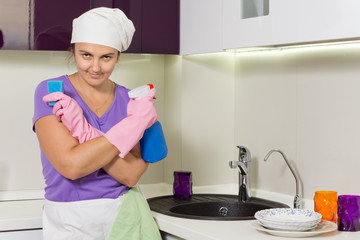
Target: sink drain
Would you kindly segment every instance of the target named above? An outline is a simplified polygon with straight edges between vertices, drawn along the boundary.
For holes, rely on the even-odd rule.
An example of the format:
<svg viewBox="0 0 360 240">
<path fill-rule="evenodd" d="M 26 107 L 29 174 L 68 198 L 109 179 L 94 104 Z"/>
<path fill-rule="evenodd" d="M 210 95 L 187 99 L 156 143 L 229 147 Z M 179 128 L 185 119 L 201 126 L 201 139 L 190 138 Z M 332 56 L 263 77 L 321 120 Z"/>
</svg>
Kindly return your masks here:
<svg viewBox="0 0 360 240">
<path fill-rule="evenodd" d="M 224 207 L 220 207 L 219 210 L 219 214 L 223 216 L 227 216 L 228 212 L 228 208 Z"/>
</svg>

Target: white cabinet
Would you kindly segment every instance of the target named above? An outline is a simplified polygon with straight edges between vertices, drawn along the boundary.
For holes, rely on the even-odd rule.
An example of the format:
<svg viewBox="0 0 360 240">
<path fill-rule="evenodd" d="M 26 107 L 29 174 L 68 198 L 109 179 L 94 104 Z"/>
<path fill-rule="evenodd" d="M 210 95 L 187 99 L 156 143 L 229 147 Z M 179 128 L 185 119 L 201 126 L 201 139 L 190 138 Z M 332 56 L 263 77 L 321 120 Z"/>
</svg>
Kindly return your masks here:
<svg viewBox="0 0 360 240">
<path fill-rule="evenodd" d="M 16 196 L 19 198 L 12 198 L 15 200 L 2 201 L 0 205 L 0 240 L 42 240 L 42 210 L 44 199 L 28 199 L 30 200 L 23 199 L 22 201 L 23 196 L 28 196 L 29 192 L 23 191 L 25 192 L 19 191 L 15 193 L 11 193 L 4 191 L 3 196 Z"/>
<path fill-rule="evenodd" d="M 32 230 L 22 230 L 16 231 L 0 232 L 0 240 L 41 240 L 43 239 L 42 234 L 42 230 L 40 229 L 36 229 Z"/>
<path fill-rule="evenodd" d="M 339 41 L 360 38 L 360 29 L 358 25 L 360 22 L 360 13 L 359 15 L 360 4 L 360 0 L 255 0 L 223 0 L 223 45 L 225 49 L 234 48 L 282 45 L 296 44 L 316 42 Z M 268 11 L 268 15 L 264 14 L 256 17 L 244 18 L 241 13 L 245 3 L 249 1 L 257 2 L 262 1 L 263 5 Z M 262 7 L 254 6 L 260 9 Z"/>
<path fill-rule="evenodd" d="M 180 0 L 180 55 L 215 52 L 223 51 L 222 44 L 222 4 L 223 0 Z"/>
</svg>

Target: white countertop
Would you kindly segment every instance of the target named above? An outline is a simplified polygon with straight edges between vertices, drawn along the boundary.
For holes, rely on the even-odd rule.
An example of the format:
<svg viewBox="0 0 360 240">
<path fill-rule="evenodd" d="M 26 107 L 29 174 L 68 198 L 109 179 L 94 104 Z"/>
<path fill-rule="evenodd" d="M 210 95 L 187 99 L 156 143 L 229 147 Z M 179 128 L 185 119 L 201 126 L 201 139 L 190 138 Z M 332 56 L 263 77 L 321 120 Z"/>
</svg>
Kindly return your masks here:
<svg viewBox="0 0 360 240">
<path fill-rule="evenodd" d="M 295 238 L 281 237 L 272 235 L 256 230 L 251 224 L 256 220 L 238 221 L 223 221 L 201 220 L 184 219 L 168 216 L 154 212 L 153 214 L 159 227 L 162 231 L 170 233 L 173 235 L 189 240 L 252 240 L 291 239 Z M 315 240 L 326 239 L 333 240 L 360 240 L 360 232 L 343 232 L 335 230 L 335 231 L 311 237 L 307 237 L 303 239 Z"/>
<path fill-rule="evenodd" d="M 227 221 L 197 220 L 174 217 L 152 212 L 159 227 L 163 231 L 179 237 L 190 240 L 237 240 L 244 239 L 248 240 L 279 239 L 294 239 L 289 238 L 274 236 L 257 230 L 251 225 L 254 220 L 246 221 Z M 5 231 L 31 229 L 37 229 L 42 228 L 42 219 L 41 221 L 43 200 L 39 199 L 25 200 L 0 202 L 0 231 Z M 346 232 L 334 231 L 334 232 L 306 238 L 310 240 L 328 239 L 331 240 L 360 240 L 360 232 Z M 171 194 L 171 187 L 167 184 L 151 184 L 141 186 L 142 191 L 147 198 L 158 196 Z M 233 194 L 233 191 L 236 191 L 233 186 L 213 186 L 207 187 L 194 188 L 194 193 L 224 193 Z M 280 195 L 263 192 L 255 196 L 259 197 L 263 197 L 270 194 L 272 200 L 279 201 Z M 291 195 L 289 198 L 284 197 L 282 202 L 291 205 Z M 311 200 L 305 203 L 305 208 L 311 208 Z M 209 188 L 211 188 L 212 192 L 208 192 Z"/>
<path fill-rule="evenodd" d="M 255 220 L 224 221 L 202 220 L 197 220 L 173 217 L 155 212 L 152 213 L 159 227 L 159 229 L 163 231 L 187 240 L 266 240 L 277 239 L 284 240 L 293 238 L 281 237 L 258 231 L 251 225 Z M 342 232 L 336 230 L 332 232 L 311 237 L 307 237 L 303 239 L 315 240 L 326 239 L 333 240 L 360 240 L 360 232 Z M 233 186 L 214 186 L 193 188 L 194 193 L 215 193 L 234 194 L 237 190 L 237 185 Z M 289 196 L 261 191 L 256 191 L 252 194 L 254 196 L 284 203 L 291 206 L 293 200 L 292 196 Z M 304 208 L 308 209 L 312 209 L 314 208 L 312 200 L 304 200 Z M 167 189 L 167 193 L 162 195 L 172 194 Z M 164 191 L 166 188 L 164 185 L 163 187 Z M 145 190 L 144 193 L 146 195 Z"/>
</svg>

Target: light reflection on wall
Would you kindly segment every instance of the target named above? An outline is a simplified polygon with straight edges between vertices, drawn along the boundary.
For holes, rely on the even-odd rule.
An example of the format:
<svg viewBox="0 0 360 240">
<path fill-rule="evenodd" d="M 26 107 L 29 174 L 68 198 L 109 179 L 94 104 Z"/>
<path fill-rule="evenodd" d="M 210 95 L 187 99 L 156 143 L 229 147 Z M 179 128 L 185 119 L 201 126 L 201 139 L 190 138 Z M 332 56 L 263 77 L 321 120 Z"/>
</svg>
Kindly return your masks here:
<svg viewBox="0 0 360 240">
<path fill-rule="evenodd" d="M 247 48 L 231 49 L 227 49 L 226 52 L 233 53 L 237 53 L 242 55 L 246 54 L 248 55 L 265 53 L 266 54 L 272 53 L 276 54 L 284 52 L 297 52 L 302 53 L 309 52 L 324 51 L 332 49 L 349 49 L 353 48 L 358 50 L 360 46 L 360 40 L 349 40 L 347 41 L 338 41 L 330 42 L 316 43 L 302 44 L 285 46 L 263 47 L 253 47 Z"/>
<path fill-rule="evenodd" d="M 4 44 L 1 49 L 31 49 L 32 31 L 31 21 L 32 13 L 32 0 L 0 0 L 0 30 L 2 31 Z"/>
</svg>

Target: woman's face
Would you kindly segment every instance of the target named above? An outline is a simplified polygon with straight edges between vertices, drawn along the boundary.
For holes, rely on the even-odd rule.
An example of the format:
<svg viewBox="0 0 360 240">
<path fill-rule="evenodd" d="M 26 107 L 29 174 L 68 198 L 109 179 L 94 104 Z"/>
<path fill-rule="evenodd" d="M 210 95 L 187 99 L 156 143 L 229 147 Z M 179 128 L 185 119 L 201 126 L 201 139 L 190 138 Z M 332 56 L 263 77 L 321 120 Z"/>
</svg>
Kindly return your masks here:
<svg viewBox="0 0 360 240">
<path fill-rule="evenodd" d="M 86 43 L 76 43 L 73 49 L 72 54 L 75 60 L 77 66 L 79 77 L 90 85 L 95 86 L 100 85 L 108 80 L 119 58 L 119 54 L 118 50 L 110 47 L 96 44 Z"/>
</svg>

